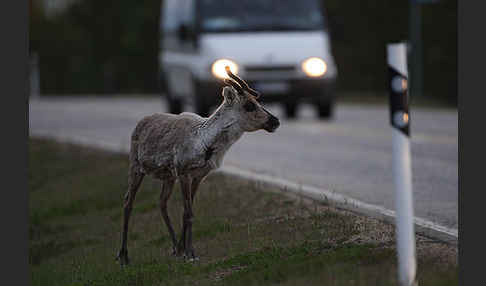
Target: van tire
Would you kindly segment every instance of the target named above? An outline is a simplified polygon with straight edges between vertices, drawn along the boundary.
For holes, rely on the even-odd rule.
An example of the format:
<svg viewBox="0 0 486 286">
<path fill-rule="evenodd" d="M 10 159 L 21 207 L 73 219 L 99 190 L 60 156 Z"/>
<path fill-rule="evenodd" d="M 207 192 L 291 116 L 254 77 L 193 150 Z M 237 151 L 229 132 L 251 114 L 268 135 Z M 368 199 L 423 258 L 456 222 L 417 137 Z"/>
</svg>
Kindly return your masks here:
<svg viewBox="0 0 486 286">
<path fill-rule="evenodd" d="M 159 82 L 159 88 L 163 94 L 164 93 L 165 93 L 166 103 L 167 105 L 166 110 L 170 113 L 174 114 L 178 114 L 184 111 L 184 105 L 183 101 L 179 98 L 176 98 L 171 90 L 166 77 L 164 73 L 162 75 Z M 160 96 L 164 98 L 164 95 Z"/>
<path fill-rule="evenodd" d="M 333 115 L 334 108 L 334 104 L 333 101 L 329 100 L 324 100 L 326 101 L 317 101 L 315 104 L 315 105 L 317 109 L 318 115 L 320 119 L 332 119 Z"/>
<path fill-rule="evenodd" d="M 199 100 L 196 100 L 196 113 L 199 115 L 203 117 L 208 117 L 210 114 L 210 107 L 204 103 Z"/>
<path fill-rule="evenodd" d="M 287 101 L 289 102 L 285 102 L 284 105 L 285 113 L 287 118 L 291 119 L 296 117 L 297 108 L 298 106 L 298 102 L 296 101 Z"/>
<path fill-rule="evenodd" d="M 194 84 L 194 102 L 195 110 L 197 114 L 203 117 L 207 117 L 210 115 L 211 107 L 204 99 L 208 96 L 212 96 L 213 95 L 204 94 L 207 93 L 195 79 Z"/>
</svg>

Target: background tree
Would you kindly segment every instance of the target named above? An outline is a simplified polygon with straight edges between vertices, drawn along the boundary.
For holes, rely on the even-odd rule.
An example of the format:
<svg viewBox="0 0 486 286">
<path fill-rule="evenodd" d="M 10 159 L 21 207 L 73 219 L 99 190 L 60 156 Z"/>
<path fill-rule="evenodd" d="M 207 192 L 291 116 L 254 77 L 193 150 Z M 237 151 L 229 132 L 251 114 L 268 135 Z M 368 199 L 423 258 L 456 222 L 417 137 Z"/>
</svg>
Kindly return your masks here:
<svg viewBox="0 0 486 286">
<path fill-rule="evenodd" d="M 34 0 L 31 4 L 31 26 L 30 41 L 31 49 L 38 51 L 40 57 L 41 89 L 43 93 L 55 94 L 86 93 L 158 93 L 158 67 L 160 0 L 132 1 L 96 0 L 78 0 L 64 13 L 52 19 L 45 19 L 41 6 Z M 332 47 L 339 70 L 338 91 L 367 91 L 385 96 L 386 92 L 386 57 L 385 48 L 387 42 L 407 40 L 409 34 L 408 25 L 409 0 L 388 1 L 384 0 L 355 1 L 324 0 L 332 41 Z M 442 0 L 438 3 L 423 5 L 423 22 L 424 96 L 433 97 L 457 105 L 457 0 Z"/>
</svg>

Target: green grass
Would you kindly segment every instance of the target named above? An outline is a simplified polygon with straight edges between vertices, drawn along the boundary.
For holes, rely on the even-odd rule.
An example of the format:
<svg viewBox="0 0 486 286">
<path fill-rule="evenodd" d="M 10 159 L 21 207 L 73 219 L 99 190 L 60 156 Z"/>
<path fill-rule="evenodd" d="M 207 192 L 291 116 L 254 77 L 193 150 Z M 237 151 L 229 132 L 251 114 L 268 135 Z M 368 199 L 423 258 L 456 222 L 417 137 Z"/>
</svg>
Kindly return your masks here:
<svg viewBox="0 0 486 286">
<path fill-rule="evenodd" d="M 319 204 L 292 198 L 273 192 L 261 192 L 258 186 L 219 174 L 210 175 L 202 185 L 195 202 L 194 245 L 200 261 L 191 264 L 169 255 L 171 244 L 158 210 L 159 181 L 149 178 L 145 179 L 136 199 L 129 232 L 128 247 L 131 265 L 121 268 L 114 259 L 119 246 L 122 215 L 122 203 L 127 184 L 128 156 L 40 139 L 31 138 L 29 143 L 30 229 L 30 259 L 32 285 L 273 285 L 396 285 L 396 255 L 391 225 Z M 418 236 L 417 244 L 419 285 L 458 285 L 457 248 Z M 181 196 L 177 185 L 169 204 L 169 213 L 176 229 L 180 230 L 182 210 Z"/>
</svg>

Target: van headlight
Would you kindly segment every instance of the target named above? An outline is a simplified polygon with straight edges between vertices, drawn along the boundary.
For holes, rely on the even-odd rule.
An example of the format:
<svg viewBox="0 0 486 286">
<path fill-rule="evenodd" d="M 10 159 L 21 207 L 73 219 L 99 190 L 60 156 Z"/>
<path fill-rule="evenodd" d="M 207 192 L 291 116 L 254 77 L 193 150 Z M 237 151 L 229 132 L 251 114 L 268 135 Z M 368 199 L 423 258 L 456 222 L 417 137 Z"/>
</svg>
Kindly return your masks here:
<svg viewBox="0 0 486 286">
<path fill-rule="evenodd" d="M 317 77 L 321 76 L 325 74 L 327 70 L 327 65 L 324 60 L 321 59 L 316 57 L 312 57 L 307 59 L 302 63 L 302 70 L 310 77 Z"/>
<path fill-rule="evenodd" d="M 213 75 L 221 79 L 228 78 L 228 76 L 225 69 L 226 66 L 229 66 L 231 71 L 234 75 L 238 73 L 238 67 L 236 63 L 230 60 L 226 59 L 218 59 L 212 64 L 212 68 L 211 68 Z"/>
</svg>

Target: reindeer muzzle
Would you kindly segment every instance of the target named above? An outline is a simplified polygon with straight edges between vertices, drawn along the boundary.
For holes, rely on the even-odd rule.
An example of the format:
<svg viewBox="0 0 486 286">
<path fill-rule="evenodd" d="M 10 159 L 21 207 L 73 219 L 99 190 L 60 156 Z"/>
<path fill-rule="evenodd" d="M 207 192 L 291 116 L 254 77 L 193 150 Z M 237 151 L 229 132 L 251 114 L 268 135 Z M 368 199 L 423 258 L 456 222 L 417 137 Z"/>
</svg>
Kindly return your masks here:
<svg viewBox="0 0 486 286">
<path fill-rule="evenodd" d="M 270 115 L 268 120 L 265 123 L 263 127 L 263 129 L 269 132 L 274 132 L 280 125 L 279 119 L 276 117 L 270 114 L 268 115 Z"/>
</svg>

